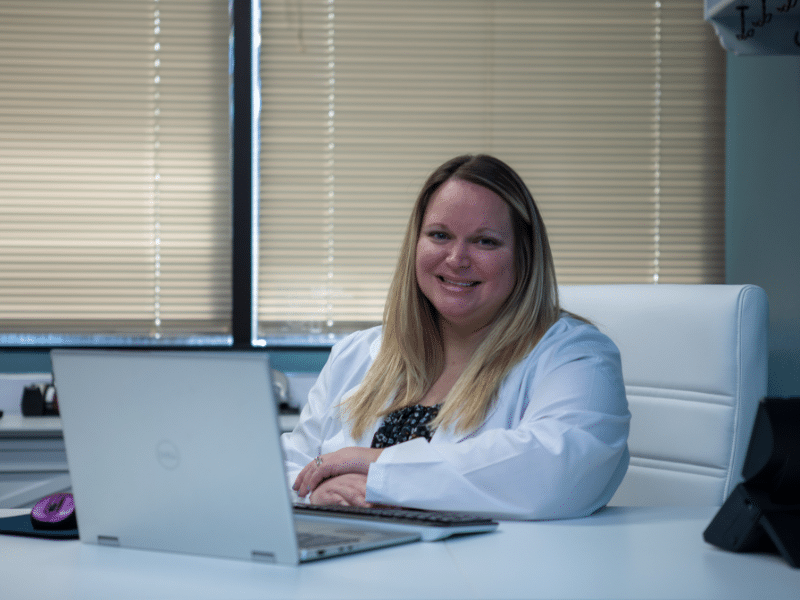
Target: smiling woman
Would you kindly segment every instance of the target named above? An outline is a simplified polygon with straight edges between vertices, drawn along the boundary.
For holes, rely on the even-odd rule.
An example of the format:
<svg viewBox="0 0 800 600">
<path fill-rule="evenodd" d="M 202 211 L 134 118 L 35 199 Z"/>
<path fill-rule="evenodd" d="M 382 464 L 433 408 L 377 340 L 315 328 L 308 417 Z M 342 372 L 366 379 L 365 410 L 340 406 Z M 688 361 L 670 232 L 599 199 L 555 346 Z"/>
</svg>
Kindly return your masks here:
<svg viewBox="0 0 800 600">
<path fill-rule="evenodd" d="M 514 240 L 509 206 L 498 196 L 484 187 L 458 179 L 451 179 L 438 190 L 425 212 L 421 232 L 416 249 L 416 274 L 420 290 L 433 305 L 439 317 L 439 325 L 443 332 L 464 335 L 482 335 L 512 291 L 515 281 L 513 258 Z"/>
<path fill-rule="evenodd" d="M 543 221 L 529 190 L 511 167 L 494 157 L 462 155 L 443 164 L 426 181 L 412 211 L 384 313 L 383 326 L 353 334 L 335 346 L 293 432 L 283 436 L 287 475 L 297 494 L 313 503 L 367 504 L 378 503 L 429 509 L 442 508 L 487 513 L 503 518 L 560 518 L 587 515 L 608 502 L 627 470 L 629 417 L 618 352 L 613 343 L 590 324 L 559 309 L 554 267 Z"/>
</svg>

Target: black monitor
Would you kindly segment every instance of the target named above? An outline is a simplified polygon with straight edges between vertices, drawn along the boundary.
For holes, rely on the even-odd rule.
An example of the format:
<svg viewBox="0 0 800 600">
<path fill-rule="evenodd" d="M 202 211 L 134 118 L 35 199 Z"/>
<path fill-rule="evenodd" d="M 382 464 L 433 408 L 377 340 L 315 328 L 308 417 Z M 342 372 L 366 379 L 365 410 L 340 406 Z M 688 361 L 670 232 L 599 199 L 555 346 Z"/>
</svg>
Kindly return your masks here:
<svg viewBox="0 0 800 600">
<path fill-rule="evenodd" d="M 727 550 L 739 552 L 756 551 L 778 551 L 792 567 L 800 568 L 800 398 L 764 398 L 759 405 L 742 471 L 744 481 L 735 488 L 704 532 L 704 538 L 707 542 Z"/>
</svg>

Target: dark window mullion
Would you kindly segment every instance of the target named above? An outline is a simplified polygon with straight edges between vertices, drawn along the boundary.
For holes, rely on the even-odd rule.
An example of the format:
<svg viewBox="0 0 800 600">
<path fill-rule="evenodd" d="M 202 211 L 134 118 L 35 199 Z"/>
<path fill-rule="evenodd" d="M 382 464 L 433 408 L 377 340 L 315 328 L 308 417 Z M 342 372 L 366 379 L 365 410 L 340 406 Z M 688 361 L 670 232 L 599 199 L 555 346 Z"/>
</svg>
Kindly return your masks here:
<svg viewBox="0 0 800 600">
<path fill-rule="evenodd" d="M 232 261 L 232 330 L 234 347 L 250 348 L 253 338 L 253 262 L 253 245 L 258 241 L 253 239 L 253 224 L 251 171 L 253 154 L 252 141 L 252 46 L 251 26 L 253 15 L 251 0 L 232 0 L 233 49 L 232 82 L 232 216 L 233 220 Z"/>
</svg>

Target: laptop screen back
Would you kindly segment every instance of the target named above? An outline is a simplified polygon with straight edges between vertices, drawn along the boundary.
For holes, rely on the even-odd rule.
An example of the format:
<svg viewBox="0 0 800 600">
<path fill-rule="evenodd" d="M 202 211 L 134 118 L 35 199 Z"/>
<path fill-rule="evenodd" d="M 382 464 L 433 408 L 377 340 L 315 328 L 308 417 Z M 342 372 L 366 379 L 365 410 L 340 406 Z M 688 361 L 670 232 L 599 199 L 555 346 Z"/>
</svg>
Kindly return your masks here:
<svg viewBox="0 0 800 600">
<path fill-rule="evenodd" d="M 287 564 L 297 563 L 297 548 L 289 493 L 286 485 L 268 359 L 264 353 L 249 352 L 53 350 L 52 358 L 81 540 L 85 542 L 245 559 L 256 557 Z"/>
</svg>

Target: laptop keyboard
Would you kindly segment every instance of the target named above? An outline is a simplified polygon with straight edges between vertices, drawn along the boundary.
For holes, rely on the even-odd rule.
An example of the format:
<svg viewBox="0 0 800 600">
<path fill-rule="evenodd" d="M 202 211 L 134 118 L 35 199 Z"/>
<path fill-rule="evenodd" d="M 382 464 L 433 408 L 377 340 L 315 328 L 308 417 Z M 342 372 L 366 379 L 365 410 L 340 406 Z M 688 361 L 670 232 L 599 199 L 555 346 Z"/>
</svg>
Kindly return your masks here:
<svg viewBox="0 0 800 600">
<path fill-rule="evenodd" d="M 471 513 L 456 511 L 431 511 L 405 508 L 389 507 L 363 507 L 332 505 L 322 505 L 294 504 L 295 514 L 316 514 L 346 517 L 368 520 L 375 520 L 409 525 L 443 527 L 453 527 L 469 525 L 489 525 L 495 523 L 491 519 Z"/>
</svg>

